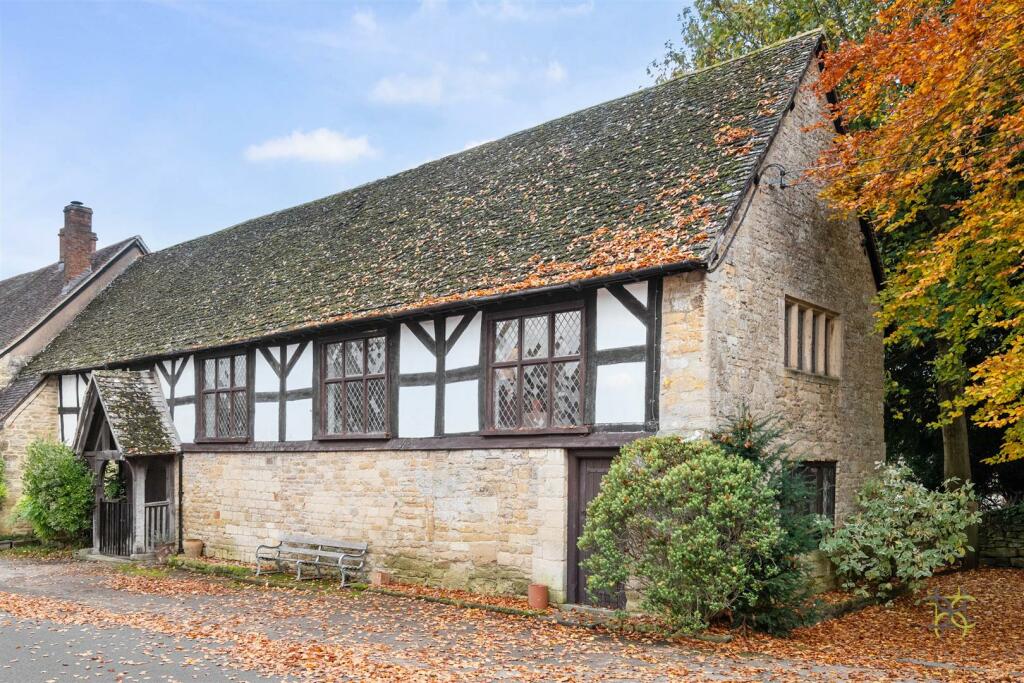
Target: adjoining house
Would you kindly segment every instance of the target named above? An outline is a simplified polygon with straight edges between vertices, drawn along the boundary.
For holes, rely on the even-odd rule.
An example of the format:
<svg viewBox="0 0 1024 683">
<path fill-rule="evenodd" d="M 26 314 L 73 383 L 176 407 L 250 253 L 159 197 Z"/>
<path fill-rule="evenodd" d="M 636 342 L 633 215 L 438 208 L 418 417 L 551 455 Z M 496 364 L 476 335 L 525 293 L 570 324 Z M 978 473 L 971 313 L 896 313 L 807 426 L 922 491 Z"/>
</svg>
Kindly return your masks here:
<svg viewBox="0 0 1024 683">
<path fill-rule="evenodd" d="M 59 233 L 59 261 L 42 268 L 0 281 L 0 457 L 4 458 L 9 491 L 8 500 L 0 500 L 0 533 L 12 528 L 11 510 L 20 493 L 20 467 L 26 445 L 36 438 L 57 439 L 60 425 L 53 417 L 58 408 L 59 390 L 53 382 L 45 382 L 40 374 L 20 372 L 22 367 L 66 327 L 97 295 L 137 259 L 148 252 L 146 245 L 136 236 L 97 250 L 97 236 L 92 229 L 92 210 L 76 200 L 64 208 L 64 224 Z M 77 391 L 72 384 L 65 391 Z"/>
<path fill-rule="evenodd" d="M 252 560 L 256 546 L 290 533 L 369 541 L 369 563 L 408 579 L 490 590 L 520 590 L 529 582 L 545 583 L 558 600 L 586 601 L 575 543 L 586 509 L 617 447 L 646 435 L 705 433 L 745 403 L 788 419 L 796 448 L 819 485 L 815 506 L 840 518 L 850 509 L 856 487 L 882 454 L 882 346 L 871 319 L 879 272 L 873 241 L 855 218 L 831 213 L 801 171 L 816 163 L 832 132 L 821 125 L 827 103 L 810 88 L 818 76 L 821 35 L 811 33 L 380 180 L 143 256 L 25 368 L 53 388 L 91 385 L 102 400 L 105 381 L 159 384 L 180 445 L 180 527 L 218 557 Z M 51 418 L 71 441 L 81 394 L 67 389 Z"/>
</svg>

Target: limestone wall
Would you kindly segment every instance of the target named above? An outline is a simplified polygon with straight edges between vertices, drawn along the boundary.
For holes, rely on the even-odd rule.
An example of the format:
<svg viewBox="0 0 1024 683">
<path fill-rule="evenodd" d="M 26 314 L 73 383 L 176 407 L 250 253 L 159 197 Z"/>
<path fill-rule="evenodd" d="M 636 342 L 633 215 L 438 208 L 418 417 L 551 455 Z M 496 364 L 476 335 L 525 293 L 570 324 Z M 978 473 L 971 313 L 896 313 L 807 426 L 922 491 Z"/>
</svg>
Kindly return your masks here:
<svg viewBox="0 0 1024 683">
<path fill-rule="evenodd" d="M 884 458 L 883 423 L 883 357 L 881 341 L 873 328 L 875 286 L 857 221 L 833 214 L 818 196 L 819 187 L 799 177 L 800 170 L 813 165 L 831 134 L 829 129 L 806 130 L 820 115 L 823 103 L 805 87 L 799 92 L 794 109 L 788 113 L 764 164 L 779 163 L 786 169 L 790 186 L 780 190 L 766 182 L 753 189 L 722 264 L 708 273 L 666 277 L 663 302 L 661 429 L 669 433 L 686 433 L 713 428 L 745 402 L 755 411 L 777 413 L 788 422 L 796 458 L 837 461 L 836 519 L 850 511 L 855 491 L 876 462 Z M 787 295 L 839 313 L 843 339 L 840 377 L 819 377 L 784 367 L 784 302 Z"/>
<path fill-rule="evenodd" d="M 564 449 L 506 450 L 320 452 L 276 454 L 240 453 L 188 453 L 184 459 L 184 537 L 202 539 L 210 556 L 251 561 L 257 545 L 290 533 L 369 541 L 371 566 L 389 570 L 404 580 L 498 592 L 523 593 L 529 581 L 548 584 L 555 600 L 565 598 L 567 458 Z"/>
<path fill-rule="evenodd" d="M 813 166 L 832 134 L 831 128 L 806 129 L 820 121 L 824 103 L 805 84 L 797 96 L 794 109 L 787 114 L 765 162 L 783 165 L 791 185 L 781 190 L 764 182 L 755 192 L 724 261 L 718 269 L 708 274 L 706 300 L 708 311 L 713 407 L 719 418 L 733 412 L 742 400 L 757 409 L 777 412 L 790 424 L 795 457 L 837 461 L 836 519 L 841 519 L 851 508 L 856 490 L 878 460 L 884 459 L 883 420 L 883 352 L 880 336 L 874 331 L 875 287 L 861 233 L 855 219 L 834 213 L 818 195 L 821 187 L 800 177 L 800 170 Z M 784 367 L 784 302 L 787 295 L 838 313 L 842 329 L 842 354 L 839 378 L 819 377 Z M 811 68 L 808 78 L 814 80 L 818 70 Z"/>
<path fill-rule="evenodd" d="M 980 563 L 992 566 L 1024 568 L 1024 504 L 1019 504 L 1013 507 L 986 512 L 980 525 L 979 544 Z"/>
<path fill-rule="evenodd" d="M 56 418 L 58 396 L 56 379 L 50 378 L 30 395 L 7 419 L 0 431 L 0 456 L 4 461 L 8 494 L 6 500 L 0 500 L 0 533 L 8 533 L 14 530 L 23 530 L 27 528 L 23 523 L 16 523 L 12 517 L 14 507 L 21 494 L 21 479 L 27 446 L 37 438 L 54 440 L 58 439 Z"/>
</svg>

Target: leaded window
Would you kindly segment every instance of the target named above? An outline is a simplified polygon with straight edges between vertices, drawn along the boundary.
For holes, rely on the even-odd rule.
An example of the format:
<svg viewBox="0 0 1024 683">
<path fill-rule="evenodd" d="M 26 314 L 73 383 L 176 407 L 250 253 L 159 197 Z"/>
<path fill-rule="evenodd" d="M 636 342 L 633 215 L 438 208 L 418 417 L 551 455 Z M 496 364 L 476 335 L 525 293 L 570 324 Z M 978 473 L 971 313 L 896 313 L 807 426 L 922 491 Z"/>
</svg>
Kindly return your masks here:
<svg viewBox="0 0 1024 683">
<path fill-rule="evenodd" d="M 205 358 L 200 367 L 200 408 L 198 412 L 199 428 L 197 432 L 202 440 L 235 441 L 247 441 L 249 436 L 249 415 L 248 358 L 246 353 Z"/>
<path fill-rule="evenodd" d="M 799 467 L 806 479 L 809 491 L 808 510 L 812 513 L 822 515 L 834 521 L 835 517 L 835 496 L 836 462 L 802 462 Z"/>
<path fill-rule="evenodd" d="M 364 436 L 385 436 L 388 430 L 386 338 L 381 334 L 326 343 L 321 346 L 321 435 L 327 437 Z"/>
<path fill-rule="evenodd" d="M 583 311 L 579 307 L 565 310 L 496 317 L 489 321 L 488 405 L 490 429 L 497 431 L 538 431 L 580 428 L 583 424 Z"/>
</svg>

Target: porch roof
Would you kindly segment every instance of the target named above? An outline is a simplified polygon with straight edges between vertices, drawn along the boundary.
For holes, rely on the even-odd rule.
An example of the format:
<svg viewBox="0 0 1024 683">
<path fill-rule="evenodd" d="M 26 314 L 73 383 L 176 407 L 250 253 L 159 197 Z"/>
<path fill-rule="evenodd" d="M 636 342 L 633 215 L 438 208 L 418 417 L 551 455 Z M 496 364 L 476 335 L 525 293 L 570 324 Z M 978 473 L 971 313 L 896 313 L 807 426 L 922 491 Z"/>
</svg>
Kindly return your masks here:
<svg viewBox="0 0 1024 683">
<path fill-rule="evenodd" d="M 93 372 L 86 394 L 85 403 L 87 411 L 79 427 L 75 442 L 76 450 L 83 450 L 90 430 L 90 424 L 97 417 L 95 411 L 97 403 L 101 406 L 111 432 L 116 449 L 126 456 L 166 455 L 181 453 L 181 444 L 160 385 L 151 371 L 122 371 L 98 370 Z"/>
</svg>

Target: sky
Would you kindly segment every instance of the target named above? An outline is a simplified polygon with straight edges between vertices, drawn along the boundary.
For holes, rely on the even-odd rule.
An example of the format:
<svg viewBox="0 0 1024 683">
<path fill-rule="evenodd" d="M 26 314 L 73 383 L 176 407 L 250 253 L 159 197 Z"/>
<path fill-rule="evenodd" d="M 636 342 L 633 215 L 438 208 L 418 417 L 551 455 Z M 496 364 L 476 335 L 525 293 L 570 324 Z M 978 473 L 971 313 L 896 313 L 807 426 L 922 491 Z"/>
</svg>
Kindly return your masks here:
<svg viewBox="0 0 1024 683">
<path fill-rule="evenodd" d="M 688 0 L 637 2 L 499 0 L 392 2 L 18 2 L 0 1 L 0 279 L 56 262 L 63 207 L 74 199 L 92 207 L 100 247 L 137 234 L 155 250 L 406 169 L 653 84 L 645 68 L 678 33 L 677 16 Z"/>
</svg>

